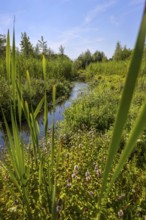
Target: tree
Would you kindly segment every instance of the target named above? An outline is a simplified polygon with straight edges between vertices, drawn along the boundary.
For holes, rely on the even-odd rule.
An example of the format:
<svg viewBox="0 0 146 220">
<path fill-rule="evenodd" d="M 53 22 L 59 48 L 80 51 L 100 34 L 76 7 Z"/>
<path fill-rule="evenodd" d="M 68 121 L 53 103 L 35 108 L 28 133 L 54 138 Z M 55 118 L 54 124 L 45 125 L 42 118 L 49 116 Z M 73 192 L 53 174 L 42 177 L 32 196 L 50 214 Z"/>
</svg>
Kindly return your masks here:
<svg viewBox="0 0 146 220">
<path fill-rule="evenodd" d="M 22 54 L 26 57 L 32 56 L 33 54 L 33 47 L 28 36 L 27 36 L 26 32 L 22 33 L 21 34 L 21 43 L 20 41 L 21 50 Z"/>
<path fill-rule="evenodd" d="M 132 50 L 128 49 L 127 50 L 126 44 L 122 50 L 121 59 L 124 60 L 130 57 L 132 53 Z"/>
<path fill-rule="evenodd" d="M 43 55 L 44 54 L 45 55 L 47 51 L 47 41 L 44 41 L 43 35 L 42 37 L 41 35 L 41 40 L 38 40 L 38 44 L 40 49 Z"/>
<path fill-rule="evenodd" d="M 64 48 L 61 44 L 59 48 L 59 52 L 63 57 L 64 53 L 65 47 Z"/>
<path fill-rule="evenodd" d="M 39 45 L 38 42 L 34 48 L 34 52 L 37 57 L 40 53 L 39 49 Z"/>
<path fill-rule="evenodd" d="M 116 47 L 113 57 L 114 60 L 117 61 L 121 60 L 122 48 L 120 42 L 118 41 L 116 45 Z"/>
<path fill-rule="evenodd" d="M 5 56 L 6 46 L 6 37 L 7 36 L 0 34 L 0 57 L 1 57 Z"/>
<path fill-rule="evenodd" d="M 108 59 L 106 57 L 104 53 L 105 52 L 96 51 L 92 56 L 92 61 L 95 62 L 101 62 Z"/>
<path fill-rule="evenodd" d="M 121 42 L 117 42 L 115 51 L 113 57 L 114 60 L 116 61 L 125 60 L 130 57 L 130 56 L 132 52 L 132 50 L 126 48 L 128 47 L 124 46 L 123 49 L 120 43 Z"/>
<path fill-rule="evenodd" d="M 91 50 L 86 50 L 85 52 L 80 55 L 79 56 L 75 62 L 75 65 L 77 69 L 81 68 L 85 69 L 87 65 L 88 66 L 92 61 L 92 55 L 90 51 Z"/>
</svg>

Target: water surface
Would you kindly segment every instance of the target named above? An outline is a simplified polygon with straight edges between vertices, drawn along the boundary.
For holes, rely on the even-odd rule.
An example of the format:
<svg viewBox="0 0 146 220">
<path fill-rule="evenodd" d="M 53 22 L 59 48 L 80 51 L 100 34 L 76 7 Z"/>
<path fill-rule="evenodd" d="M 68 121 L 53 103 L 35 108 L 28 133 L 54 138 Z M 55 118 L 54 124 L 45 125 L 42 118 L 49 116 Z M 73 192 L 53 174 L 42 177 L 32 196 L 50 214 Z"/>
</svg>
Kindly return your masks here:
<svg viewBox="0 0 146 220">
<path fill-rule="evenodd" d="M 87 83 L 79 82 L 74 82 L 74 85 L 70 95 L 68 99 L 62 103 L 61 104 L 57 104 L 55 110 L 54 117 L 54 121 L 55 123 L 60 121 L 63 120 L 64 117 L 63 114 L 66 108 L 70 106 L 73 101 L 76 100 L 79 95 L 80 94 L 84 92 L 87 87 Z M 30 138 L 28 126 L 24 123 L 20 132 L 20 134 L 25 143 L 28 143 Z M 40 128 L 40 132 L 39 137 L 40 139 L 44 136 L 45 132 L 43 122 L 43 113 L 40 113 L 38 117 L 38 121 Z M 50 128 L 52 124 L 53 115 L 53 111 L 51 109 L 48 113 L 48 122 Z M 2 131 L 0 131 L 0 150 L 3 149 L 4 145 L 4 135 Z"/>
</svg>

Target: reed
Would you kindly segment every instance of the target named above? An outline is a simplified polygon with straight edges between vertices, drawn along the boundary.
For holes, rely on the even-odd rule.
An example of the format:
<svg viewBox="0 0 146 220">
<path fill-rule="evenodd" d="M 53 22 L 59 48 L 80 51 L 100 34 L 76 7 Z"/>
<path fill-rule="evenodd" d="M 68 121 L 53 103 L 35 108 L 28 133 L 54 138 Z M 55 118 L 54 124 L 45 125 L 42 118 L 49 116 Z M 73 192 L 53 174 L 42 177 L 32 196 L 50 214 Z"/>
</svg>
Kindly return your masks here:
<svg viewBox="0 0 146 220">
<path fill-rule="evenodd" d="M 39 136 L 39 125 L 37 119 L 37 117 L 43 106 L 44 106 L 44 115 L 45 137 L 46 148 L 48 156 L 49 157 L 50 150 L 48 146 L 48 108 L 47 99 L 46 76 L 46 60 L 43 55 L 42 61 L 42 65 L 45 91 L 44 96 L 40 101 L 35 110 L 33 109 L 31 101 L 32 96 L 31 91 L 31 80 L 30 76 L 29 71 L 26 71 L 26 77 L 28 85 L 30 96 L 30 105 L 28 105 L 28 102 L 24 100 L 22 93 L 21 77 L 16 72 L 16 63 L 15 40 L 15 27 L 13 33 L 12 58 L 11 60 L 10 41 L 10 35 L 8 30 L 7 38 L 6 59 L 7 79 L 9 83 L 9 86 L 12 86 L 12 94 L 11 117 L 12 129 L 10 129 L 5 116 L 3 112 L 3 114 L 6 131 L 8 139 L 7 143 L 8 155 L 8 161 L 3 164 L 4 168 L 9 175 L 11 180 L 15 186 L 13 191 L 7 184 L 7 186 L 12 193 L 16 200 L 17 194 L 14 189 L 17 188 L 17 190 L 20 194 L 19 201 L 23 206 L 23 217 L 29 219 L 33 218 L 31 207 L 31 201 L 30 199 L 31 195 L 29 183 L 30 179 L 30 169 L 38 170 L 37 174 L 38 176 L 38 200 L 41 205 L 42 203 L 42 195 L 45 194 L 47 195 L 48 207 L 50 207 L 50 211 L 52 220 L 55 220 L 56 206 L 55 201 L 56 189 L 56 185 L 55 174 L 52 175 L 55 165 L 55 158 L 54 154 L 55 150 L 54 131 L 54 118 L 53 116 L 52 129 L 51 159 L 51 161 L 48 160 L 47 173 L 49 175 L 44 174 L 44 158 L 43 153 L 40 148 L 38 134 Z M 22 112 L 23 112 L 29 128 L 30 136 L 30 143 L 28 144 L 27 151 L 26 150 L 22 140 L 21 139 L 19 133 L 19 128 L 21 128 Z M 53 113 L 55 110 L 56 88 L 57 87 L 53 86 L 53 93 L 52 97 L 53 103 Z M 10 61 L 12 67 L 10 69 Z M 27 163 L 30 163 L 29 167 Z"/>
</svg>

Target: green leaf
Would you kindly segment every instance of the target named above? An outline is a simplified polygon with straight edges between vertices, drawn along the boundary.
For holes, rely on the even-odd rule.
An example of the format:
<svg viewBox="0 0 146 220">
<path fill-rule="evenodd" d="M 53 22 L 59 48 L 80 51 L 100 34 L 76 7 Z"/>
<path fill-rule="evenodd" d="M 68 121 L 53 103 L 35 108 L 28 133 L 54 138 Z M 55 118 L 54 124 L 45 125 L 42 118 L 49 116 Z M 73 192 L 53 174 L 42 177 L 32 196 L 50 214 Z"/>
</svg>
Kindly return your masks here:
<svg viewBox="0 0 146 220">
<path fill-rule="evenodd" d="M 6 63 L 7 77 L 9 84 L 10 82 L 10 53 L 11 55 L 10 50 L 10 38 L 9 29 L 7 35 L 6 50 Z"/>
<path fill-rule="evenodd" d="M 40 101 L 36 108 L 35 112 L 34 113 L 34 118 L 36 119 L 37 116 L 40 112 L 42 108 L 44 101 L 44 96 Z"/>
</svg>

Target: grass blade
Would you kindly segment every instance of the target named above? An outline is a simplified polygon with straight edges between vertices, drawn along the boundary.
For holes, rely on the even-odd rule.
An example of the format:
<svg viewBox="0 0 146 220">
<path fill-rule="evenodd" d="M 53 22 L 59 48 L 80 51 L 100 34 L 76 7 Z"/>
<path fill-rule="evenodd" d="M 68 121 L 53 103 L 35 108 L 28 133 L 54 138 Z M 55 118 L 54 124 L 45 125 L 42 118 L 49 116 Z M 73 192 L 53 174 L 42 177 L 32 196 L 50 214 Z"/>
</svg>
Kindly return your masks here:
<svg viewBox="0 0 146 220">
<path fill-rule="evenodd" d="M 15 104 L 16 96 L 16 59 L 15 44 L 15 19 L 14 17 L 14 21 L 13 36 L 12 51 L 12 84 L 13 96 L 14 108 L 15 106 L 16 102 Z"/>
<path fill-rule="evenodd" d="M 46 60 L 44 55 L 43 54 L 42 64 L 43 70 L 43 74 L 44 80 L 46 83 Z"/>
<path fill-rule="evenodd" d="M 37 106 L 37 107 L 34 113 L 34 118 L 36 119 L 37 116 L 41 110 L 43 105 L 44 101 L 45 98 L 43 97 Z"/>
<path fill-rule="evenodd" d="M 9 84 L 10 82 L 10 38 L 9 29 L 7 34 L 6 49 L 6 63 L 7 77 Z"/>
</svg>

